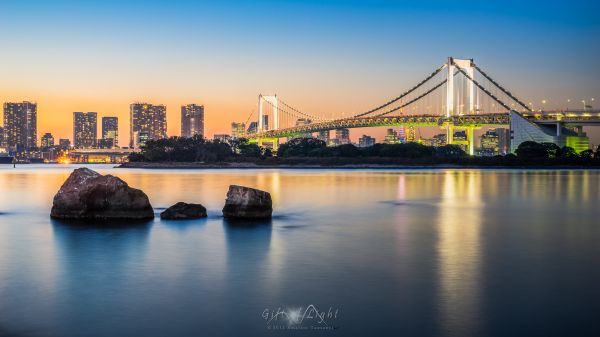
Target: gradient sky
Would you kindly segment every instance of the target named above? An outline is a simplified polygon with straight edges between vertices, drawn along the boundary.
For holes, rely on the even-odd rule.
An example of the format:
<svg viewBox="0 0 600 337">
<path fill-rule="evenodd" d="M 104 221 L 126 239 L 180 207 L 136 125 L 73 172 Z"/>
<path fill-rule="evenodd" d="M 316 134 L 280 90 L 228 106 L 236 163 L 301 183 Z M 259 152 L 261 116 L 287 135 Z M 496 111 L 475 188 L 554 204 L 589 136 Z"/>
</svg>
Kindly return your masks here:
<svg viewBox="0 0 600 337">
<path fill-rule="evenodd" d="M 600 5 L 598 1 L 346 1 L 155 1 L 149 0 L 55 1 L 1 0 L 0 8 L 0 101 L 32 100 L 39 102 L 38 135 L 51 131 L 57 138 L 72 137 L 72 111 L 97 111 L 100 116 L 120 117 L 121 145 L 128 143 L 129 103 L 136 101 L 166 104 L 168 109 L 168 134 L 177 136 L 180 131 L 180 105 L 190 103 L 205 104 L 207 137 L 217 133 L 230 133 L 230 121 L 244 121 L 256 106 L 258 93 L 276 93 L 288 103 L 307 112 L 328 116 L 360 112 L 399 94 L 443 63 L 448 56 L 472 58 L 497 80 L 526 101 L 539 102 L 545 98 L 549 107 L 564 107 L 568 98 L 576 102 L 593 97 L 600 99 Z M 594 135 L 592 142 L 598 143 L 600 138 Z"/>
</svg>

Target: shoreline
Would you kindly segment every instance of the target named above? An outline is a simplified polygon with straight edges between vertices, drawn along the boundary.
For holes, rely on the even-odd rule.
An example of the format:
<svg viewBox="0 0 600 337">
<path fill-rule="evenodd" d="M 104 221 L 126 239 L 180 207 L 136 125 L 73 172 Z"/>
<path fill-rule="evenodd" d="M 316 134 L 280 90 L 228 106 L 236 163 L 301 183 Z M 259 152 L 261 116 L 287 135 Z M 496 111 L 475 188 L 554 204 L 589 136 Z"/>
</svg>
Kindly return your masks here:
<svg viewBox="0 0 600 337">
<path fill-rule="evenodd" d="M 431 169 L 510 169 L 519 170 L 526 169 L 549 170 L 563 170 L 567 169 L 578 170 L 600 170 L 599 166 L 565 165 L 516 165 L 512 166 L 504 165 L 475 165 L 445 164 L 417 164 L 413 165 L 391 164 L 371 164 L 367 163 L 363 164 L 350 163 L 342 164 L 269 164 L 261 165 L 254 163 L 242 162 L 238 162 L 211 164 L 188 162 L 158 162 L 154 163 L 142 162 L 130 162 L 115 166 L 115 168 L 140 169 L 223 169 L 326 169 L 387 169 L 398 170 Z"/>
</svg>

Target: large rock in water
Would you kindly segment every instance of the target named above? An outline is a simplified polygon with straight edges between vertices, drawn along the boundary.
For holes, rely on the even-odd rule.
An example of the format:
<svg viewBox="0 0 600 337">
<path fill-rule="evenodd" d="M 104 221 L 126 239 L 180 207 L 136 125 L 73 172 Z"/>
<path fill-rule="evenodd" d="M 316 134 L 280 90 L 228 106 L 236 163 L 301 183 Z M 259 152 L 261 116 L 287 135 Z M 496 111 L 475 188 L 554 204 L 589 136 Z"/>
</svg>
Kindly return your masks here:
<svg viewBox="0 0 600 337">
<path fill-rule="evenodd" d="M 181 219 L 193 219 L 207 217 L 206 208 L 200 204 L 190 204 L 183 202 L 179 202 L 164 211 L 160 214 L 161 219 L 170 219 L 174 220 Z"/>
<path fill-rule="evenodd" d="M 50 217 L 64 219 L 108 219 L 135 220 L 150 219 L 154 217 L 153 209 L 146 194 L 140 190 L 129 187 L 127 183 L 116 177 L 109 175 L 104 176 L 87 168 L 80 168 L 73 171 L 69 177 L 64 183 L 54 198 Z"/>
<path fill-rule="evenodd" d="M 251 188 L 235 185 L 231 185 L 227 194 L 226 204 L 223 209 L 223 215 L 227 218 L 252 219 L 257 219 L 272 218 L 272 202 L 270 194 L 267 192 Z"/>
</svg>

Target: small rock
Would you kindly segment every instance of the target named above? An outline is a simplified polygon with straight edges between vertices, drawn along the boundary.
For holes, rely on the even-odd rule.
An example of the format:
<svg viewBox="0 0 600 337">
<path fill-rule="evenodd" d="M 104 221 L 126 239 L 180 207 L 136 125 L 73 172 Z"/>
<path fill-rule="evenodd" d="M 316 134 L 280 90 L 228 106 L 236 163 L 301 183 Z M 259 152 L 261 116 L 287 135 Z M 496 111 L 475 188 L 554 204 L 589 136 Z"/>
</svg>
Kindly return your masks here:
<svg viewBox="0 0 600 337">
<path fill-rule="evenodd" d="M 179 202 L 164 211 L 160 214 L 161 219 L 193 219 L 207 217 L 206 208 L 200 204 L 190 204 L 183 202 Z"/>
<path fill-rule="evenodd" d="M 227 218 L 250 219 L 257 219 L 272 218 L 272 202 L 270 194 L 267 192 L 251 188 L 235 185 L 231 185 L 227 194 L 226 204 L 223 209 L 223 215 Z"/>
<path fill-rule="evenodd" d="M 69 177 L 64 183 L 54 198 L 50 217 L 62 219 L 80 219 L 85 220 L 96 219 L 107 220 L 111 219 L 118 220 L 141 220 L 154 218 L 154 212 L 147 196 L 143 191 L 129 187 L 127 183 L 119 178 L 109 175 L 104 176 L 87 168 L 80 168 L 73 171 Z"/>
</svg>

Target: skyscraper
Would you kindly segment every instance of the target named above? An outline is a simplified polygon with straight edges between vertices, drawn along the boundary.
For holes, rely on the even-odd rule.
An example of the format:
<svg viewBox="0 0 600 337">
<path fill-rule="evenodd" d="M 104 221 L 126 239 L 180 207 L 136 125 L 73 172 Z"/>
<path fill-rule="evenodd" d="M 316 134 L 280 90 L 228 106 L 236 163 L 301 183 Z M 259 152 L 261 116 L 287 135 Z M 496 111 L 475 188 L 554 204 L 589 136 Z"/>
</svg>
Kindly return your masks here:
<svg viewBox="0 0 600 337">
<path fill-rule="evenodd" d="M 327 145 L 329 142 L 329 130 L 323 130 L 318 133 L 317 139 L 324 141 Z"/>
<path fill-rule="evenodd" d="M 399 143 L 399 139 L 396 130 L 389 128 L 387 130 L 384 142 L 387 144 L 394 144 Z"/>
<path fill-rule="evenodd" d="M 74 148 L 92 148 L 96 147 L 97 137 L 97 112 L 73 112 L 73 132 Z"/>
<path fill-rule="evenodd" d="M 189 104 L 187 105 L 181 106 L 181 137 L 191 137 L 197 135 L 204 137 L 204 105 Z"/>
<path fill-rule="evenodd" d="M 104 143 L 110 145 L 107 147 L 113 147 L 118 146 L 118 117 L 102 117 L 102 139 Z"/>
<path fill-rule="evenodd" d="M 231 124 L 231 137 L 234 138 L 242 138 L 245 133 L 245 123 L 241 123 L 233 122 Z"/>
<path fill-rule="evenodd" d="M 248 134 L 252 134 L 257 133 L 258 127 L 258 122 L 251 122 L 249 126 L 248 127 L 247 132 Z"/>
<path fill-rule="evenodd" d="M 374 145 L 376 141 L 375 138 L 371 137 L 367 135 L 363 135 L 360 139 L 359 137 L 359 147 L 369 147 Z"/>
<path fill-rule="evenodd" d="M 338 145 L 348 144 L 350 143 L 349 130 L 350 129 L 343 128 L 341 129 L 336 129 L 336 138 Z"/>
<path fill-rule="evenodd" d="M 15 151 L 19 152 L 35 148 L 37 144 L 37 103 L 25 101 L 20 103 L 12 103 L 10 102 L 4 103 L 4 145 Z"/>
<path fill-rule="evenodd" d="M 485 133 L 481 135 L 480 139 L 481 145 L 481 150 L 479 151 L 481 155 L 490 156 L 499 154 L 500 151 L 499 146 L 499 136 L 495 129 L 489 129 Z"/>
<path fill-rule="evenodd" d="M 4 128 L 2 127 L 0 127 L 0 148 L 3 148 L 4 146 Z"/>
<path fill-rule="evenodd" d="M 510 153 L 510 130 L 507 128 L 496 128 L 495 130 L 498 135 L 499 141 L 499 154 L 505 155 L 506 154 Z"/>
<path fill-rule="evenodd" d="M 166 107 L 163 105 L 154 105 L 146 103 L 132 103 L 130 106 L 130 147 L 136 148 L 144 144 L 149 139 L 155 140 L 165 138 L 167 137 L 167 132 Z"/>
<path fill-rule="evenodd" d="M 413 126 L 407 126 L 408 129 L 406 133 L 406 142 L 415 142 L 416 140 L 416 136 L 415 127 Z"/>
<path fill-rule="evenodd" d="M 45 133 L 41 138 L 41 143 L 40 147 L 42 148 L 46 148 L 54 146 L 54 138 L 52 134 L 50 133 Z"/>
</svg>

